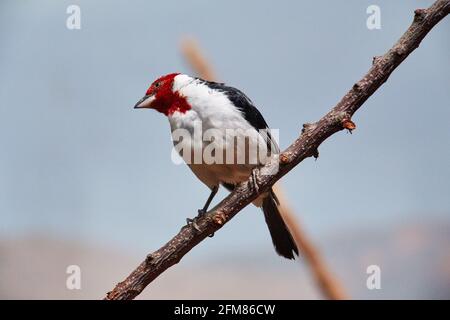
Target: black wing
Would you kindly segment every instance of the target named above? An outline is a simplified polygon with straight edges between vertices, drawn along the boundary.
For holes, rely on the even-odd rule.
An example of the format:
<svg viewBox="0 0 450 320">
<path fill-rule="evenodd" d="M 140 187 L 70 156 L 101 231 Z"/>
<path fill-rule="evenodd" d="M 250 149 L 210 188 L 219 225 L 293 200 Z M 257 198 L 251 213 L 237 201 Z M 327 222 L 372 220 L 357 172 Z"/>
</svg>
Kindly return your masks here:
<svg viewBox="0 0 450 320">
<path fill-rule="evenodd" d="M 267 144 L 268 151 L 270 152 L 279 153 L 279 148 L 275 140 L 273 140 L 268 125 L 263 117 L 259 111 L 254 105 L 250 99 L 241 91 L 233 87 L 227 86 L 223 83 L 212 82 L 201 79 L 198 79 L 212 89 L 219 90 L 226 94 L 232 103 L 240 110 L 244 117 L 254 128 L 258 130 L 263 137 Z"/>
</svg>

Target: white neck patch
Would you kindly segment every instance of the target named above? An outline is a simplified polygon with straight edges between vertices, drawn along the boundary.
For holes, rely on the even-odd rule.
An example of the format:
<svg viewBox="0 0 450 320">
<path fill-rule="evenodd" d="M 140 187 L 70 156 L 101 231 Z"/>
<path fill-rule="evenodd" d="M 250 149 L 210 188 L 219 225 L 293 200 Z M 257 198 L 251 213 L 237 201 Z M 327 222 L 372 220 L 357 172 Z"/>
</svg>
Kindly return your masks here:
<svg viewBox="0 0 450 320">
<path fill-rule="evenodd" d="M 178 74 L 180 75 L 175 76 L 174 80 L 173 85 L 172 91 L 174 92 L 178 91 L 195 80 L 195 79 L 187 75 L 183 74 Z"/>
</svg>

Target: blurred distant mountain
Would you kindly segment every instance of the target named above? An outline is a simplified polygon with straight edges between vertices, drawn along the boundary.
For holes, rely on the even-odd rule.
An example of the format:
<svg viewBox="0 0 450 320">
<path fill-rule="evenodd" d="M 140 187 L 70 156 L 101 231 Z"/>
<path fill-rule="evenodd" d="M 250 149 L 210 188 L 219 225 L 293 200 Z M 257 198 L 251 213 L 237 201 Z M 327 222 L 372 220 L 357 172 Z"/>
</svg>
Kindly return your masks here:
<svg viewBox="0 0 450 320">
<path fill-rule="evenodd" d="M 408 222 L 385 230 L 348 231 L 322 239 L 317 243 L 325 258 L 352 297 L 358 299 L 379 299 L 450 298 L 450 224 L 437 222 L 424 224 Z M 56 298 L 63 299 L 100 298 L 135 267 L 142 258 L 100 247 L 96 248 L 55 238 L 35 235 L 18 239 L 1 239 L 0 244 L 0 298 L 7 299 L 47 299 Z M 246 298 L 263 299 L 315 299 L 321 297 L 305 265 L 282 260 L 277 257 L 254 253 L 250 256 L 242 251 L 233 255 L 214 255 L 205 260 L 194 261 L 186 258 L 154 282 L 140 298 L 169 298 L 242 299 Z M 80 265 L 82 273 L 82 290 L 66 290 L 66 267 L 73 264 Z M 368 290 L 366 286 L 366 267 L 373 264 L 381 267 L 381 290 Z"/>
<path fill-rule="evenodd" d="M 324 242 L 323 250 L 329 264 L 333 266 L 346 286 L 351 289 L 352 297 L 364 299 L 450 299 L 450 222 L 438 221 L 423 223 L 419 221 L 414 222 L 406 221 L 404 223 L 393 226 L 389 230 L 354 231 L 328 238 Z M 381 290 L 367 290 L 366 285 L 366 267 L 373 264 L 378 265 L 381 269 L 382 286 Z"/>
</svg>

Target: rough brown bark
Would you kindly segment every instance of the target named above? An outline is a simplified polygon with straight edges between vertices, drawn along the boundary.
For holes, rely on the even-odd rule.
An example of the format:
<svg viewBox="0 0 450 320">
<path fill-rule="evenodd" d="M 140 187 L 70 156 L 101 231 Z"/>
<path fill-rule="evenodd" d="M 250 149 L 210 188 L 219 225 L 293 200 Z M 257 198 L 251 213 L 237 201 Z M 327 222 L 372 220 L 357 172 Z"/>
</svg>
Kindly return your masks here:
<svg viewBox="0 0 450 320">
<path fill-rule="evenodd" d="M 303 131 L 299 138 L 278 157 L 271 160 L 265 167 L 269 170 L 279 165 L 279 171 L 274 175 L 258 175 L 259 192 L 267 191 L 273 184 L 306 158 L 318 155 L 318 148 L 320 144 L 333 134 L 344 129 L 352 130 L 356 127 L 351 120 L 352 116 L 371 95 L 385 82 L 396 67 L 417 47 L 430 30 L 450 12 L 450 0 L 437 0 L 429 9 L 416 9 L 413 23 L 393 47 L 385 55 L 373 58 L 373 65 L 366 75 L 353 86 L 337 105 L 316 123 L 304 125 Z M 259 195 L 247 181 L 237 186 L 235 190 L 202 218 L 198 220 L 199 232 L 189 227 L 182 228 L 179 233 L 161 248 L 148 256 L 125 280 L 121 282 L 106 296 L 106 300 L 121 299 L 134 299 L 150 283 L 163 272 L 173 265 L 179 262 L 184 255 L 210 234 L 217 231 L 243 208 Z"/>
</svg>

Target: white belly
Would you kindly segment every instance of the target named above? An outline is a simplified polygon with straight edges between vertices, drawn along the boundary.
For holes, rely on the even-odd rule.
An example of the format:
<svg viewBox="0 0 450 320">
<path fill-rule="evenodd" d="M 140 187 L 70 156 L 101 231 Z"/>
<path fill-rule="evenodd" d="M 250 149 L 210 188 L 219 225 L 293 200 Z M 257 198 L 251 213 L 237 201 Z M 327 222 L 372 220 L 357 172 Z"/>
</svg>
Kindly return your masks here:
<svg viewBox="0 0 450 320">
<path fill-rule="evenodd" d="M 193 109 L 183 114 L 177 112 L 169 118 L 175 148 L 197 177 L 210 188 L 218 185 L 222 182 L 234 184 L 247 180 L 252 170 L 262 162 L 257 150 L 265 151 L 266 143 L 259 133 L 244 120 L 238 121 L 224 117 L 209 117 L 207 121 L 201 121 L 197 113 Z M 185 135 L 190 135 L 187 140 Z M 226 130 L 216 128 L 228 128 Z"/>
</svg>

